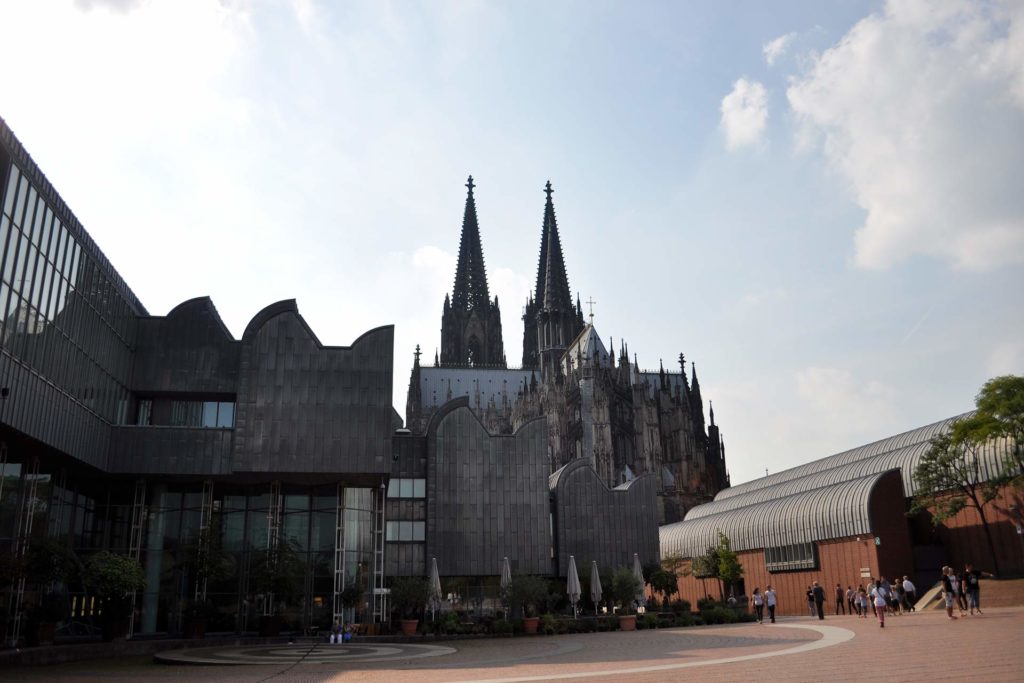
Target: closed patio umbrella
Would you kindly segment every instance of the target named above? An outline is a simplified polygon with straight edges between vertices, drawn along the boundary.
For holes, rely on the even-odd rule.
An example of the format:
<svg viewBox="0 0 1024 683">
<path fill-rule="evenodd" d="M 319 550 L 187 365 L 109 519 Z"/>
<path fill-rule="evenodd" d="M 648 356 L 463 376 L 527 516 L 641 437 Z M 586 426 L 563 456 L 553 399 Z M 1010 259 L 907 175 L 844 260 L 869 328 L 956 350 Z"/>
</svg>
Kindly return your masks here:
<svg viewBox="0 0 1024 683">
<path fill-rule="evenodd" d="M 573 609 L 574 619 L 577 615 L 577 604 L 581 595 L 581 588 L 574 557 L 570 554 L 567 581 L 567 586 L 566 591 Z"/>
<path fill-rule="evenodd" d="M 595 616 L 597 613 L 597 608 L 602 596 L 602 588 L 597 564 L 596 560 L 592 561 L 590 588 L 591 597 L 595 607 Z"/>
<path fill-rule="evenodd" d="M 431 607 L 432 619 L 436 618 L 435 611 L 440 609 L 440 605 L 442 596 L 442 592 L 436 558 L 432 558 L 431 570 L 429 582 L 430 582 L 430 591 L 429 602 Z"/>
<path fill-rule="evenodd" d="M 502 563 L 500 583 L 501 591 L 501 597 L 503 603 L 507 598 L 508 591 L 512 582 L 512 576 L 510 563 L 508 557 L 504 557 Z M 506 606 L 506 618 L 508 615 L 508 611 Z"/>
<path fill-rule="evenodd" d="M 633 569 L 633 575 L 637 582 L 637 591 L 635 595 L 635 600 L 638 606 L 645 606 L 645 594 L 644 589 L 645 583 L 642 568 L 638 554 L 634 552 Z"/>
</svg>

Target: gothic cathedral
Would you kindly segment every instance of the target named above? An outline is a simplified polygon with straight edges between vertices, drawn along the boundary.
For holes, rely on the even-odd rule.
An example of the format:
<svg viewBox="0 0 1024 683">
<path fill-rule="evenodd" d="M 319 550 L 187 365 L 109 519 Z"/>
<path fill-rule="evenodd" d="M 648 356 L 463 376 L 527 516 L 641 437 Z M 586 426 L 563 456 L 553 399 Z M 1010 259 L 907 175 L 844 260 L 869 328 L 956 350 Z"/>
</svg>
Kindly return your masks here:
<svg viewBox="0 0 1024 683">
<path fill-rule="evenodd" d="M 707 426 L 695 366 L 687 378 L 684 355 L 679 355 L 680 372 L 641 370 L 621 339 L 618 356 L 610 343 L 607 348 L 593 326 L 593 315 L 586 323 L 578 296 L 573 303 L 552 198 L 551 182 L 547 184 L 536 285 L 524 308 L 523 355 L 522 368 L 508 368 L 504 353 L 498 297 L 489 296 L 472 182 L 470 176 L 453 292 L 443 303 L 440 355 L 435 354 L 433 367 L 421 363 L 417 346 L 407 400 L 406 427 L 421 434 L 434 411 L 453 398 L 465 397 L 485 428 L 493 434 L 510 434 L 530 420 L 544 418 L 548 425 L 548 450 L 551 472 L 576 459 L 584 458 L 610 488 L 647 474 L 658 478 L 660 524 L 681 520 L 689 508 L 708 500 L 729 484 L 721 435 L 711 409 Z"/>
</svg>

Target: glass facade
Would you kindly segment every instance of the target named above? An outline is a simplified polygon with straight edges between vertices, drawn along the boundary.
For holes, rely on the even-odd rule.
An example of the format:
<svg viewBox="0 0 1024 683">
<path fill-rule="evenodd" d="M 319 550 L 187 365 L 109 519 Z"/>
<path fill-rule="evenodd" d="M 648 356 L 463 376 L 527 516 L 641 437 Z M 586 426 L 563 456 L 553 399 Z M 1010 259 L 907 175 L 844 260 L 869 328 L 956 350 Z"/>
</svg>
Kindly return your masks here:
<svg viewBox="0 0 1024 683">
<path fill-rule="evenodd" d="M 61 389 L 69 397 L 110 423 L 124 419 L 118 408 L 127 404 L 129 395 L 127 386 L 135 309 L 117 283 L 78 240 L 74 229 L 63 223 L 59 215 L 16 164 L 11 163 L 7 170 L 0 217 L 0 335 L 5 353 Z"/>
</svg>

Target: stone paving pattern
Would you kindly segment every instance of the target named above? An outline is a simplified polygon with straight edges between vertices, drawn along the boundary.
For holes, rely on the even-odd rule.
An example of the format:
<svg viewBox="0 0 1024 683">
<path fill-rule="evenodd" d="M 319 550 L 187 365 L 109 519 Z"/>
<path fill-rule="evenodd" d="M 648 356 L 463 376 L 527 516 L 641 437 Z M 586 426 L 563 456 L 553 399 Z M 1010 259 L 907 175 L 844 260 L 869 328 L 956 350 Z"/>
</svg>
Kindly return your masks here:
<svg viewBox="0 0 1024 683">
<path fill-rule="evenodd" d="M 1024 608 L 990 608 L 984 615 L 949 621 L 942 612 L 927 612 L 888 618 L 883 631 L 874 619 L 848 617 L 782 619 L 779 625 L 840 627 L 831 633 L 853 632 L 852 639 L 811 651 L 787 653 L 744 661 L 637 673 L 639 667 L 687 664 L 822 645 L 819 631 L 752 624 L 632 632 L 440 642 L 457 650 L 455 654 L 419 659 L 395 659 L 384 662 L 280 665 L 195 666 L 154 664 L 150 658 L 137 657 L 37 667 L 12 667 L 0 673 L 0 680 L 21 682 L 166 681 L 266 682 L 271 683 L 493 681 L 532 677 L 542 680 L 572 677 L 576 680 L 621 681 L 676 681 L 699 675 L 701 681 L 727 681 L 764 679 L 802 681 L 859 681 L 874 678 L 908 681 L 981 680 L 988 682 L 1024 680 Z"/>
</svg>

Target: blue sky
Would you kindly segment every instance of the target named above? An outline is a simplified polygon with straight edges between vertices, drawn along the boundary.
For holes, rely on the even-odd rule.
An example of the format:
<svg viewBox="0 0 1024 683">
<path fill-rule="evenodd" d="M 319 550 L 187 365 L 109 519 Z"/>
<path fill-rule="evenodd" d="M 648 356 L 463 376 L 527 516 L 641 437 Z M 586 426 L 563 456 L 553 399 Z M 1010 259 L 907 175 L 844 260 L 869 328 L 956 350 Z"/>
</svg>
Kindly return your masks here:
<svg viewBox="0 0 1024 683">
<path fill-rule="evenodd" d="M 8 64 L 0 91 L 0 112 L 150 311 L 162 315 L 186 298 L 209 294 L 236 336 L 256 312 L 273 301 L 293 297 L 324 344 L 346 344 L 376 324 L 396 324 L 395 403 L 402 411 L 414 345 L 431 355 L 439 342 L 440 306 L 452 283 L 467 175 L 473 173 L 490 287 L 501 298 L 506 356 L 518 363 L 522 340 L 521 306 L 535 277 L 546 179 L 552 181 L 571 288 L 595 304 L 595 324 L 605 340 L 625 338 L 643 367 L 674 366 L 679 353 L 696 362 L 705 398 L 713 400 L 735 483 L 968 410 L 979 385 L 995 374 L 1024 372 L 1024 192 L 1024 10 L 1018 2 L 480 3 L 159 2 L 80 0 L 66 3 L 0 2 L 6 55 L 33 55 Z"/>
</svg>

